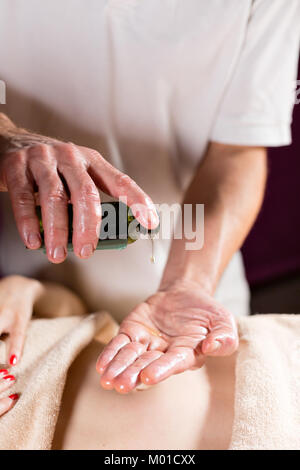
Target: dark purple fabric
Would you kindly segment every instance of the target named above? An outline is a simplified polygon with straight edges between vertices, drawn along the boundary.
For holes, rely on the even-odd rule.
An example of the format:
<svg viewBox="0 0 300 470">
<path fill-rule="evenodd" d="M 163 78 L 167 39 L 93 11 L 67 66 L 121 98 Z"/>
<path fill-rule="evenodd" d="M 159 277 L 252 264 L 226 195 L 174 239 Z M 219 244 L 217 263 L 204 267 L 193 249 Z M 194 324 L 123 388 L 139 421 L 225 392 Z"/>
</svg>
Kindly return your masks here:
<svg viewBox="0 0 300 470">
<path fill-rule="evenodd" d="M 300 270 L 300 104 L 295 106 L 292 130 L 293 134 L 293 146 L 269 149 L 269 174 L 265 199 L 261 212 L 242 249 L 246 268 L 246 273 L 250 284 L 255 285 Z M 300 78 L 300 65 L 299 67 L 299 80 Z"/>
</svg>

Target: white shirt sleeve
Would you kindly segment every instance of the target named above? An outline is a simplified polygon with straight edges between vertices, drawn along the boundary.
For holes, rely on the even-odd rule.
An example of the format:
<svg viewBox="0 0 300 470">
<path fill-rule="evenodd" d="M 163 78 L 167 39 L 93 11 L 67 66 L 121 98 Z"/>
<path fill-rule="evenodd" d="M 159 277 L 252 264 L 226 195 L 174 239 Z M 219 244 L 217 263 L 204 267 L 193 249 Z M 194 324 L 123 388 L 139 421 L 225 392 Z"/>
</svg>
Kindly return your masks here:
<svg viewBox="0 0 300 470">
<path fill-rule="evenodd" d="M 222 99 L 212 131 L 210 140 L 223 143 L 241 145 L 274 146 L 287 145 L 291 143 L 291 126 L 293 106 L 295 102 L 295 94 L 296 84 L 300 37 L 300 0 L 254 0 L 243 46 L 237 63 L 231 79 Z"/>
</svg>

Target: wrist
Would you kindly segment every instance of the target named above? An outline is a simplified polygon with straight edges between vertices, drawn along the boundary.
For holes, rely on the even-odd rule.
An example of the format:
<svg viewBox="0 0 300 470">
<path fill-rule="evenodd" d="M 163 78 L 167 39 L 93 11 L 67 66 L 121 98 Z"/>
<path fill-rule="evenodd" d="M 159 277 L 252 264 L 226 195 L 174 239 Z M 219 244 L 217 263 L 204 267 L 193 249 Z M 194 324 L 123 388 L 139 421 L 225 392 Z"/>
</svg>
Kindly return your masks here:
<svg viewBox="0 0 300 470">
<path fill-rule="evenodd" d="M 0 113 L 0 155 L 5 153 L 14 147 L 14 141 L 27 133 L 26 129 L 18 128 L 4 113 Z"/>
<path fill-rule="evenodd" d="M 214 287 L 212 282 L 204 276 L 199 277 L 195 279 L 188 276 L 179 276 L 175 277 L 173 276 L 169 278 L 167 276 L 163 276 L 162 280 L 159 287 L 159 291 L 164 291 L 176 289 L 195 290 L 200 290 L 204 292 L 209 295 L 213 295 L 214 291 Z"/>
</svg>

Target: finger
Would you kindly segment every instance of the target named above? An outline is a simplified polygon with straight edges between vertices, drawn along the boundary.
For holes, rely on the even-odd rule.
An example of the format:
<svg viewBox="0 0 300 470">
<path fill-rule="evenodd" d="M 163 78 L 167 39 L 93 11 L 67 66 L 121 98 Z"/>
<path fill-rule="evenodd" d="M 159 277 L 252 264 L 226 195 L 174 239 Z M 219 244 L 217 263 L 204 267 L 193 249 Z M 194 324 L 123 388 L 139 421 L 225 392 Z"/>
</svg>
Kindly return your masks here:
<svg viewBox="0 0 300 470">
<path fill-rule="evenodd" d="M 40 146 L 30 149 L 30 154 L 32 158 L 30 165 L 31 170 L 33 174 L 39 190 L 39 196 L 42 212 L 42 217 L 46 250 L 49 261 L 56 263 L 60 263 L 65 260 L 67 253 L 68 229 L 68 214 L 67 210 L 68 202 L 68 197 L 62 182 L 57 172 L 52 149 L 46 146 Z"/>
<path fill-rule="evenodd" d="M 236 351 L 238 347 L 238 337 L 236 333 L 232 331 L 216 331 L 209 334 L 206 339 L 202 343 L 201 350 L 204 355 L 211 356 L 226 356 L 230 355 Z"/>
<path fill-rule="evenodd" d="M 11 313 L 11 311 L 6 309 L 2 309 L 0 313 L 0 335 L 8 333 L 8 328 L 9 330 L 8 323 L 8 318 L 10 317 Z"/>
<path fill-rule="evenodd" d="M 142 382 L 146 385 L 151 385 L 156 384 L 174 374 L 177 374 L 186 370 L 190 369 L 197 364 L 200 368 L 201 363 L 199 363 L 199 357 L 197 357 L 195 351 L 190 348 L 173 348 L 175 349 L 170 349 L 158 359 L 153 362 L 142 371 L 140 377 Z"/>
<path fill-rule="evenodd" d="M 109 342 L 107 346 L 103 350 L 99 356 L 97 361 L 96 368 L 99 374 L 103 374 L 106 368 L 116 355 L 124 346 L 130 342 L 130 340 L 128 336 L 124 334 L 119 334 Z"/>
<path fill-rule="evenodd" d="M 8 355 L 9 365 L 13 366 L 17 365 L 22 355 L 26 334 L 27 324 L 22 324 L 20 323 L 13 327 L 10 333 L 9 344 Z"/>
<path fill-rule="evenodd" d="M 14 394 L 10 396 L 5 398 L 0 399 L 0 416 L 1 416 L 11 409 L 16 403 L 19 397 L 17 394 Z"/>
<path fill-rule="evenodd" d="M 146 346 L 140 343 L 130 342 L 121 349 L 108 366 L 102 376 L 100 382 L 103 388 L 110 390 L 114 388 L 114 379 L 119 375 L 126 369 L 133 364 L 135 360 L 145 352 Z"/>
<path fill-rule="evenodd" d="M 73 205 L 73 245 L 75 254 L 81 258 L 87 259 L 92 255 L 98 244 L 100 234 L 101 216 L 101 205 L 99 192 L 95 184 L 83 165 L 79 161 L 79 156 L 76 160 L 76 153 L 80 151 L 74 146 L 70 149 L 68 146 L 66 152 L 70 152 L 69 160 L 74 162 L 72 166 L 69 164 L 63 164 L 59 165 L 59 169 L 66 181 L 71 195 L 71 201 Z"/>
<path fill-rule="evenodd" d="M 157 350 L 164 351 L 167 346 L 167 342 L 163 338 L 159 331 L 153 329 L 145 324 L 141 325 L 135 321 L 130 320 L 126 320 L 121 324 L 119 332 L 125 334 L 130 331 L 130 334 L 128 334 L 132 342 L 137 342 L 146 345 L 146 349 Z"/>
<path fill-rule="evenodd" d="M 11 387 L 15 382 L 16 380 L 15 376 L 11 374 L 7 374 L 1 379 L 0 380 L 0 393 L 4 392 L 5 391 Z"/>
<path fill-rule="evenodd" d="M 114 382 L 114 386 L 116 390 L 120 393 L 127 393 L 134 389 L 140 382 L 139 377 L 142 370 L 154 361 L 161 357 L 163 353 L 160 351 L 147 351 L 135 360 L 136 361 L 131 365 L 123 372 L 115 378 Z"/>
<path fill-rule="evenodd" d="M 96 183 L 102 190 L 117 199 L 122 198 L 126 198 L 126 203 L 132 210 L 133 214 L 143 227 L 150 229 L 156 229 L 159 223 L 159 218 L 154 204 L 147 194 L 127 175 L 124 174 L 108 163 L 101 155 L 96 152 L 91 153 L 90 149 L 83 149 L 92 155 L 92 160 L 89 168 L 89 172 Z"/>
<path fill-rule="evenodd" d="M 11 155 L 14 159 L 13 164 L 9 158 L 6 173 L 6 180 L 14 215 L 19 233 L 25 245 L 30 249 L 36 249 L 40 247 L 41 241 L 39 222 L 36 214 L 34 190 L 33 184 L 27 172 L 27 163 L 25 153 L 25 151 L 20 151 Z"/>
<path fill-rule="evenodd" d="M 221 319 L 216 320 L 213 324 L 210 332 L 204 340 L 201 345 L 201 350 L 204 355 L 215 356 L 226 356 L 232 354 L 238 347 L 238 334 L 236 324 L 234 319 L 230 314 L 229 316 Z"/>
</svg>

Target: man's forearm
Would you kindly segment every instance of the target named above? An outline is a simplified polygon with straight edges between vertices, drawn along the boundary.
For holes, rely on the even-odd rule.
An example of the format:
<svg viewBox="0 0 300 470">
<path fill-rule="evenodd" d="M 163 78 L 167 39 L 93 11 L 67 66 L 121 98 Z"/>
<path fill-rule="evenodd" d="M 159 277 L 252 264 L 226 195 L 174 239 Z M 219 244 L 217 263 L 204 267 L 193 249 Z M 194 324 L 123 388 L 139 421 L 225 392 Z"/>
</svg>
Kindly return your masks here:
<svg viewBox="0 0 300 470">
<path fill-rule="evenodd" d="M 264 192 L 266 176 L 266 151 L 262 148 L 234 146 L 212 143 L 185 196 L 184 203 L 192 204 L 203 203 L 205 211 L 204 238 L 204 245 L 202 249 L 197 251 L 189 251 L 185 249 L 186 240 L 174 240 L 171 249 L 168 262 L 164 273 L 161 285 L 162 289 L 176 281 L 195 282 L 202 286 L 209 294 L 213 292 L 222 273 L 235 251 L 239 249 L 250 229 L 256 217 L 262 202 Z"/>
</svg>

